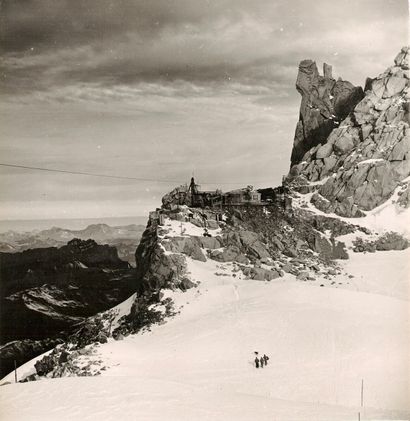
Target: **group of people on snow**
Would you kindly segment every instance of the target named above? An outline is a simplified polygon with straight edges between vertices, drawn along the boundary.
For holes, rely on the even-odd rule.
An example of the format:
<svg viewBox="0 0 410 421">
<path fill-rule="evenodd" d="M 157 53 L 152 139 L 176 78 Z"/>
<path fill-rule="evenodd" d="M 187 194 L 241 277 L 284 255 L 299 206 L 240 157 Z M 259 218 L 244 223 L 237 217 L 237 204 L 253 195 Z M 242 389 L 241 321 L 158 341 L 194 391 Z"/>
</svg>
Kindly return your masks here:
<svg viewBox="0 0 410 421">
<path fill-rule="evenodd" d="M 265 354 L 262 355 L 264 356 L 259 357 L 259 354 L 256 350 L 255 352 L 255 358 L 254 363 L 255 361 L 255 367 L 257 368 L 261 367 L 262 368 L 268 364 L 269 357 Z"/>
</svg>

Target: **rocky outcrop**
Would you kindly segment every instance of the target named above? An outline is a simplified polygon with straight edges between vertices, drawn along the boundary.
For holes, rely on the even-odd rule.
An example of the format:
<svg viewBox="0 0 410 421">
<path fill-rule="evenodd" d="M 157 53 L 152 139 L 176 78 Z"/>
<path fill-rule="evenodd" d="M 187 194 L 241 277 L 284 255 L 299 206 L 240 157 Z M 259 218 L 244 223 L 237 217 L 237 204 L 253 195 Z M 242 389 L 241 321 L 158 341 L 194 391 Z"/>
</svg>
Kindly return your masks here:
<svg viewBox="0 0 410 421">
<path fill-rule="evenodd" d="M 302 98 L 300 109 L 299 118 L 296 129 L 293 148 L 291 158 L 292 165 L 299 163 L 307 151 L 313 147 L 325 143 L 328 136 L 334 128 L 338 126 L 343 119 L 348 115 L 355 106 L 363 97 L 363 92 L 362 88 L 353 86 L 350 82 L 339 79 L 337 81 L 332 77 L 332 67 L 324 63 L 323 70 L 323 76 L 320 75 L 315 62 L 311 60 L 305 60 L 300 63 L 296 84 L 296 87 Z M 329 153 L 328 148 L 324 146 L 318 154 L 326 158 Z"/>
<path fill-rule="evenodd" d="M 139 296 L 157 291 L 163 288 L 177 288 L 183 285 L 186 272 L 186 264 L 183 255 L 179 253 L 168 253 L 162 244 L 158 233 L 160 229 L 156 223 L 150 222 L 147 227 L 143 235 L 135 254 L 136 260 L 136 269 L 137 291 Z M 190 241 L 191 250 L 187 242 L 183 242 L 173 241 L 172 243 L 168 243 L 168 247 L 178 247 L 178 243 L 182 249 L 190 253 L 201 253 L 194 247 L 198 245 L 194 241 Z M 163 244 L 167 244 L 166 240 Z"/>
<path fill-rule="evenodd" d="M 410 175 L 410 136 L 409 101 L 410 97 L 408 64 L 409 48 L 405 46 L 395 60 L 395 64 L 376 78 L 367 81 L 365 96 L 354 108 L 338 127 L 334 128 L 325 140 L 315 146 L 306 143 L 309 147 L 302 158 L 302 161 L 293 166 L 287 181 L 291 184 L 297 179 L 303 179 L 308 183 L 315 182 L 317 186 L 317 194 L 311 201 L 324 212 L 332 212 L 346 217 L 362 216 L 364 211 L 371 210 L 387 200 L 403 179 Z"/>
<path fill-rule="evenodd" d="M 222 263 L 231 262 L 241 267 L 243 272 L 249 279 L 270 281 L 282 275 L 281 265 L 289 264 L 289 260 L 297 257 L 303 262 L 308 261 L 317 265 L 331 265 L 332 260 L 348 258 L 344 244 L 324 233 L 335 226 L 338 233 L 352 232 L 355 228 L 333 218 L 319 218 L 305 212 L 290 213 L 280 206 L 271 204 L 265 208 L 260 206 L 235 207 L 231 206 L 224 209 L 224 222 L 220 221 L 221 210 L 191 208 L 184 205 L 173 205 L 170 209 L 166 199 L 160 217 L 151 218 L 136 251 L 136 267 L 137 297 L 135 301 L 135 316 L 129 320 L 128 326 L 134 322 L 139 312 L 148 313 L 147 320 L 155 316 L 145 310 L 159 299 L 161 289 L 176 289 L 185 290 L 195 286 L 187 271 L 187 258 L 204 263 L 209 259 Z M 197 234 L 202 231 L 202 224 L 198 224 L 204 217 L 206 212 L 207 227 L 202 236 Z M 138 321 L 131 329 L 133 331 L 144 324 Z M 295 269 L 295 275 L 300 271 Z"/>
<path fill-rule="evenodd" d="M 378 238 L 372 241 L 367 241 L 360 237 L 356 238 L 353 243 L 353 252 L 374 252 L 379 251 L 400 250 L 404 250 L 410 246 L 410 242 L 399 234 L 394 232 L 389 232 L 382 235 Z"/>
<path fill-rule="evenodd" d="M 246 264 L 250 262 L 249 260 L 239 247 L 234 245 L 229 245 L 221 250 L 215 250 L 210 253 L 210 258 L 219 262 L 236 262 Z"/>
<path fill-rule="evenodd" d="M 244 229 L 236 229 L 234 230 L 228 231 L 223 235 L 222 239 L 224 245 L 229 246 L 235 246 L 251 259 L 260 259 L 270 257 L 270 254 L 266 246 L 263 242 L 260 236 L 255 232 L 250 230 Z"/>
<path fill-rule="evenodd" d="M 18 341 L 12 341 L 0 347 L 0 377 L 2 377 L 14 369 L 14 360 L 16 363 L 17 367 L 51 349 L 58 344 L 63 343 L 63 339 L 57 338 L 59 339 L 47 339 L 39 341 L 34 341 L 29 339 Z"/>
<path fill-rule="evenodd" d="M 163 196 L 162 201 L 162 207 L 165 208 L 170 209 L 173 205 L 177 204 L 182 205 L 191 205 L 191 195 L 187 185 L 182 185 L 175 188 L 170 192 Z"/>
<path fill-rule="evenodd" d="M 268 269 L 263 268 L 259 267 L 249 267 L 245 266 L 247 267 L 242 267 L 242 270 L 245 276 L 249 277 L 249 279 L 257 280 L 262 281 L 270 281 L 280 277 L 284 274 L 274 268 Z"/>
<path fill-rule="evenodd" d="M 399 189 L 398 196 L 399 196 L 398 201 L 397 201 L 400 206 L 404 208 L 408 208 L 410 205 L 410 183 L 405 185 L 404 185 L 400 191 Z"/>
<path fill-rule="evenodd" d="M 206 237 L 203 238 L 209 241 L 203 241 L 201 237 L 191 236 L 189 237 L 175 237 L 163 241 L 162 244 L 166 251 L 169 251 L 173 253 L 182 253 L 190 257 L 195 260 L 206 261 L 206 258 L 202 250 L 203 245 L 207 245 L 214 246 L 212 248 L 218 248 L 220 245 L 217 239 L 212 239 L 214 244 L 209 244 L 212 242 Z"/>
</svg>

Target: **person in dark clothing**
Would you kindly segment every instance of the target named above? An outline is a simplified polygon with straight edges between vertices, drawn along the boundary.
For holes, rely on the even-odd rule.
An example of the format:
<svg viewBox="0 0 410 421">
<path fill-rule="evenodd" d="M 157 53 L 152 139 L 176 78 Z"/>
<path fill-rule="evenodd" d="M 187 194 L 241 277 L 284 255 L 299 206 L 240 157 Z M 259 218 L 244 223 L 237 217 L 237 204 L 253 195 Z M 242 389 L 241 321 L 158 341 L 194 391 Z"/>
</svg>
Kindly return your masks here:
<svg viewBox="0 0 410 421">
<path fill-rule="evenodd" d="M 265 365 L 266 366 L 268 362 L 269 358 L 265 353 L 262 358 L 263 358 Z"/>
<path fill-rule="evenodd" d="M 256 368 L 259 368 L 259 360 L 257 356 L 255 359 L 255 364 Z"/>
<path fill-rule="evenodd" d="M 260 359 L 260 364 L 262 369 L 264 365 L 264 360 L 262 356 Z"/>
</svg>

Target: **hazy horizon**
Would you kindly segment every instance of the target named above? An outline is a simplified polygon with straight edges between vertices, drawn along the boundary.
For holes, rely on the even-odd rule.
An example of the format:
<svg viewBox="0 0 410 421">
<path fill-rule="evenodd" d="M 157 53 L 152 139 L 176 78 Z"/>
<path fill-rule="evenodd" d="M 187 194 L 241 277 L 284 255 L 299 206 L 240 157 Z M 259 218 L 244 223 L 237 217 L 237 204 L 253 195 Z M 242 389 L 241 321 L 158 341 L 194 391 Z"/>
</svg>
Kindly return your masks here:
<svg viewBox="0 0 410 421">
<path fill-rule="evenodd" d="M 295 87 L 298 63 L 305 58 L 315 59 L 321 72 L 323 62 L 333 65 L 333 75 L 363 86 L 366 78 L 376 76 L 390 66 L 402 46 L 408 43 L 408 2 L 404 0 L 347 0 L 335 3 L 324 0 L 230 0 L 126 1 L 92 0 L 75 4 L 65 0 L 5 0 L 0 3 L 0 39 L 3 62 L 1 66 L 0 143 L 1 163 L 130 177 L 157 181 L 123 180 L 37 171 L 0 166 L 0 219 L 67 218 L 123 216 L 146 213 L 160 205 L 161 197 L 176 185 L 189 181 L 193 172 L 204 189 L 219 188 L 226 190 L 251 184 L 257 187 L 277 186 L 288 170 L 300 99 Z"/>
<path fill-rule="evenodd" d="M 103 223 L 113 227 L 116 226 L 123 226 L 132 224 L 145 226 L 148 220 L 148 216 L 141 215 L 137 216 L 117 217 L 86 218 L 44 219 L 18 220 L 0 220 L 0 234 L 8 231 L 25 232 L 49 229 L 55 227 L 72 230 L 79 230 L 84 229 L 88 226 L 94 224 Z"/>
</svg>

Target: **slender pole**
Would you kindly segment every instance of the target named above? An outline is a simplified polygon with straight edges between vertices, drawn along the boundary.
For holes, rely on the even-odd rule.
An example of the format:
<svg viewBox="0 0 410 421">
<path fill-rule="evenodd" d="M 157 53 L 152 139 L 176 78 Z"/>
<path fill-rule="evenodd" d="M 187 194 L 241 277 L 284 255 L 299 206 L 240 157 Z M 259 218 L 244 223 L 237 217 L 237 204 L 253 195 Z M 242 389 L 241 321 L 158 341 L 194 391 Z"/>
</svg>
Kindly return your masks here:
<svg viewBox="0 0 410 421">
<path fill-rule="evenodd" d="M 360 421 L 361 418 L 360 413 L 359 411 L 358 413 L 358 421 Z"/>
<path fill-rule="evenodd" d="M 362 378 L 361 385 L 361 407 L 363 407 L 364 399 L 364 381 Z"/>
<path fill-rule="evenodd" d="M 17 367 L 16 360 L 14 360 L 14 367 L 15 379 L 15 383 L 17 383 Z"/>
</svg>

